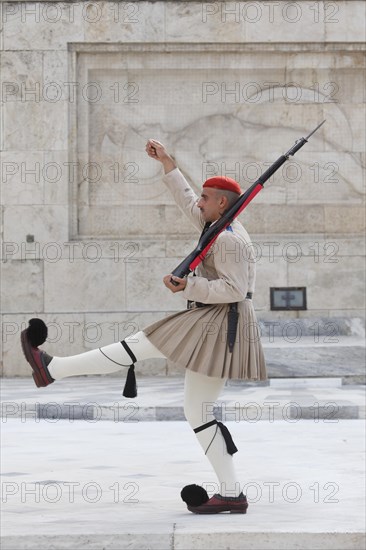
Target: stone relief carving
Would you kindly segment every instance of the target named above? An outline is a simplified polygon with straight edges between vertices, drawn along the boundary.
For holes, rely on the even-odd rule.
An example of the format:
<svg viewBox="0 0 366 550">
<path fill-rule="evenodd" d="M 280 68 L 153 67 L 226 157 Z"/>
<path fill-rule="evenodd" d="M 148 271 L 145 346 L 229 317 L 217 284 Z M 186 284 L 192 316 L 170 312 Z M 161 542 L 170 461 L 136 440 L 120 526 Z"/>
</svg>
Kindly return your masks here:
<svg viewBox="0 0 366 550">
<path fill-rule="evenodd" d="M 154 219 L 158 215 L 170 231 L 175 205 L 163 183 L 161 166 L 145 156 L 145 143 L 151 136 L 165 144 L 198 196 L 203 181 L 216 173 L 231 176 L 238 180 L 244 190 L 252 184 L 266 168 L 323 118 L 327 118 L 327 127 L 313 138 L 300 154 L 292 159 L 267 183 L 265 192 L 256 198 L 256 203 L 270 205 L 341 204 L 360 204 L 363 199 L 360 124 L 356 114 L 357 104 L 339 102 L 336 96 L 341 83 L 351 73 L 335 75 L 330 87 L 323 82 L 329 72 L 302 70 L 294 93 L 298 95 L 298 100 L 290 95 L 284 100 L 284 86 L 262 87 L 260 95 L 255 88 L 246 97 L 246 101 L 227 100 L 223 102 L 220 96 L 202 102 L 202 82 L 216 75 L 219 82 L 222 74 L 211 69 L 190 72 L 177 57 L 177 67 L 161 70 L 160 79 L 152 79 L 151 65 L 146 69 L 127 69 L 128 60 L 124 59 L 123 67 L 106 70 L 92 68 L 93 79 L 111 88 L 111 82 L 133 82 L 138 92 L 136 101 L 117 103 L 108 99 L 88 106 L 87 116 L 82 116 L 87 128 L 81 141 L 82 161 L 98 167 L 80 178 L 78 194 L 79 224 L 82 234 L 101 236 L 117 236 L 122 231 L 144 235 L 154 234 Z M 236 68 L 225 73 L 227 78 L 246 80 L 254 71 Z M 278 68 L 264 72 L 270 82 L 279 77 Z M 319 91 L 306 84 L 314 79 L 322 82 Z M 149 222 L 149 228 L 141 221 Z"/>
</svg>

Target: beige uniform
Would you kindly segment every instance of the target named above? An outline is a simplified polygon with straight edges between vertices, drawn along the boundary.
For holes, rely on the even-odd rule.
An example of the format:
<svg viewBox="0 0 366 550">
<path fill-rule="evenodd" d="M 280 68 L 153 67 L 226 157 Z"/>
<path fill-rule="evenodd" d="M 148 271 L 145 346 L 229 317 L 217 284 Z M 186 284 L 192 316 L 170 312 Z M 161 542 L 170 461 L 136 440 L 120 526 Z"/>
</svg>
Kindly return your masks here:
<svg viewBox="0 0 366 550">
<path fill-rule="evenodd" d="M 236 217 L 230 226 L 220 233 L 204 259 L 187 278 L 187 283 L 183 293 L 183 298 L 210 305 L 203 307 L 180 311 L 162 319 L 142 329 L 150 341 L 167 357 L 178 365 L 208 376 L 235 379 L 266 380 L 267 376 L 263 351 L 260 339 L 260 331 L 251 299 L 246 298 L 247 292 L 254 292 L 256 264 L 249 235 Z M 163 180 L 172 194 L 177 205 L 199 231 L 203 230 L 205 221 L 197 204 L 199 198 L 194 192 L 178 168 L 176 168 L 164 176 Z M 231 354 L 227 342 L 227 316 L 230 302 L 238 302 L 239 317 L 235 345 Z"/>
</svg>

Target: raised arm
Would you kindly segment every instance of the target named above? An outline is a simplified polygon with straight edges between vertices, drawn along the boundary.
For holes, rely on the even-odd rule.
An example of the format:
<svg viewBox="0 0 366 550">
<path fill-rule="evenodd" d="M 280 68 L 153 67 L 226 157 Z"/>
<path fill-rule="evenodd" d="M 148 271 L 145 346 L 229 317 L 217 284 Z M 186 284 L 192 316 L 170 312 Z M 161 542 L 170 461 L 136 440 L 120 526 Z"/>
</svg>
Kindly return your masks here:
<svg viewBox="0 0 366 550">
<path fill-rule="evenodd" d="M 147 141 L 146 148 L 145 148 L 148 155 L 152 158 L 161 162 L 164 168 L 164 173 L 166 174 L 175 169 L 176 165 L 172 157 L 168 153 L 163 144 L 155 140 L 151 139 Z"/>
<path fill-rule="evenodd" d="M 163 145 L 158 141 L 150 139 L 147 143 L 146 147 L 146 151 L 150 157 L 161 162 L 163 164 L 165 176 L 162 179 L 171 192 L 176 203 L 183 213 L 189 218 L 191 222 L 197 229 L 201 231 L 205 224 L 201 211 L 197 205 L 198 198 L 183 175 L 177 167 L 175 161 L 168 153 Z"/>
</svg>

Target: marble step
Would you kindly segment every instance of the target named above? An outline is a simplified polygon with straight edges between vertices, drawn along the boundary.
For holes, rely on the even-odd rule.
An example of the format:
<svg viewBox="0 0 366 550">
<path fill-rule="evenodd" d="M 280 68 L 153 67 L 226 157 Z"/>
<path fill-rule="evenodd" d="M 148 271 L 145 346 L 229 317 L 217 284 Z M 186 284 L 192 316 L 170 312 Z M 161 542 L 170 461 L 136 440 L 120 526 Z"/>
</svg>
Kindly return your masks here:
<svg viewBox="0 0 366 550">
<path fill-rule="evenodd" d="M 294 340 L 306 337 L 311 337 L 316 342 L 323 341 L 334 342 L 338 340 L 343 336 L 365 337 L 365 319 L 360 317 L 355 317 L 351 318 L 341 317 L 282 318 L 276 319 L 261 319 L 258 311 L 258 321 L 261 338 L 272 337 L 280 337 Z"/>
<path fill-rule="evenodd" d="M 59 420 L 83 420 L 89 423 L 104 421 L 127 423 L 166 421 L 184 421 L 185 417 L 183 405 L 184 381 L 182 377 L 171 378 L 163 377 L 138 377 L 138 396 L 132 399 L 122 397 L 124 380 L 106 377 L 81 377 L 64 379 L 40 391 L 33 387 L 33 382 L 26 379 L 8 379 L 3 381 L 1 410 L 2 424 L 13 418 L 21 418 L 23 422 L 30 421 L 38 422 L 42 419 L 55 423 Z M 326 423 L 337 422 L 341 419 L 358 419 L 365 418 L 365 400 L 364 387 L 360 385 L 342 385 L 341 377 L 328 379 L 315 378 L 293 379 L 274 379 L 261 384 L 248 383 L 246 385 L 228 381 L 217 401 L 207 404 L 207 412 L 212 411 L 218 420 L 253 423 L 261 421 L 276 422 L 280 420 L 295 423 L 302 419 Z"/>
<path fill-rule="evenodd" d="M 318 377 L 325 378 L 338 377 L 342 379 L 343 384 L 365 384 L 365 349 L 364 342 L 344 338 L 343 342 L 326 345 L 322 344 L 316 345 L 312 343 L 305 344 L 281 345 L 263 342 L 268 375 L 270 379 L 279 378 L 308 378 Z"/>
<path fill-rule="evenodd" d="M 364 550 L 366 541 L 362 530 L 351 530 L 347 532 L 338 532 L 328 533 L 314 528 L 313 532 L 291 531 L 272 532 L 268 530 L 264 531 L 238 532 L 237 528 L 232 531 L 223 527 L 220 531 L 211 534 L 198 531 L 191 528 L 182 528 L 179 524 L 178 534 L 174 523 L 160 533 L 156 528 L 151 533 L 119 532 L 109 533 L 104 535 L 96 534 L 91 535 L 82 533 L 74 535 L 59 534 L 55 535 L 10 536 L 2 537 L 2 550 L 49 550 L 53 548 L 60 550 L 153 550 L 206 550 L 210 548 L 217 550 L 281 550 L 285 549 L 310 550 Z M 220 514 L 220 521 L 222 515 L 226 518 L 227 514 Z"/>
</svg>

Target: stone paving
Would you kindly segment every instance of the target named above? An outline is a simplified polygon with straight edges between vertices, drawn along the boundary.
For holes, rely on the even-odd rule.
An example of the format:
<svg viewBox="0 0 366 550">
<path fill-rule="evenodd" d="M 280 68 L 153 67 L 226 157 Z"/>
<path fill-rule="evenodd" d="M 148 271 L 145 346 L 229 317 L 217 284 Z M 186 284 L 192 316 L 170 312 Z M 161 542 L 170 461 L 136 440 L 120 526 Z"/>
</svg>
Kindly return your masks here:
<svg viewBox="0 0 366 550">
<path fill-rule="evenodd" d="M 184 379 L 180 377 L 144 377 L 137 375 L 138 395 L 135 399 L 125 399 L 122 395 L 125 379 L 107 376 L 69 377 L 40 390 L 36 389 L 32 379 L 6 379 L 2 381 L 2 399 L 1 414 L 3 418 L 12 418 L 87 419 L 121 421 L 138 421 L 185 420 L 183 405 Z M 239 381 L 229 381 L 217 402 L 207 404 L 207 408 L 213 408 L 217 418 L 226 421 L 237 421 L 256 422 L 260 420 L 283 419 L 296 421 L 300 419 L 321 419 L 330 422 L 334 419 L 346 418 L 353 419 L 365 418 L 365 398 L 363 385 L 342 385 L 341 378 L 330 378 L 300 379 L 274 379 L 256 384 Z"/>
<path fill-rule="evenodd" d="M 196 483 L 204 485 L 210 495 L 217 491 L 216 478 L 187 422 L 174 418 L 182 412 L 183 378 L 138 378 L 138 398 L 131 400 L 122 397 L 123 379 L 107 376 L 69 378 L 38 390 L 30 379 L 2 380 L 2 549 L 187 549 L 331 549 L 364 549 L 364 422 L 356 415 L 345 418 L 336 405 L 364 411 L 363 386 L 341 386 L 341 379 L 271 380 L 265 385 L 226 385 L 216 404 L 216 413 L 221 413 L 239 450 L 235 458 L 239 478 L 249 502 L 248 514 L 239 517 L 224 513 L 212 517 L 191 515 L 180 497 L 180 490 L 185 484 Z M 293 404 L 298 402 L 301 411 L 325 402 L 334 404 L 323 414 L 297 418 Z M 83 414 L 61 418 L 59 406 L 70 409 L 78 403 Z M 271 409 L 264 407 L 264 401 L 278 404 Z M 45 405 L 47 414 L 39 415 L 40 405 Z M 85 413 L 92 402 L 95 414 Z M 233 405 L 237 400 L 241 406 L 239 412 Z M 103 415 L 108 408 L 112 414 Z"/>
</svg>

